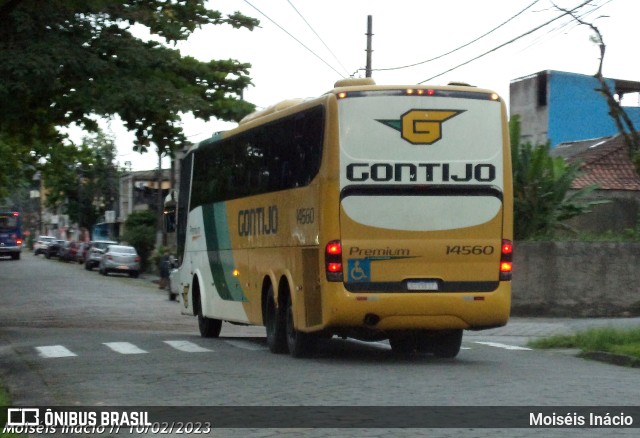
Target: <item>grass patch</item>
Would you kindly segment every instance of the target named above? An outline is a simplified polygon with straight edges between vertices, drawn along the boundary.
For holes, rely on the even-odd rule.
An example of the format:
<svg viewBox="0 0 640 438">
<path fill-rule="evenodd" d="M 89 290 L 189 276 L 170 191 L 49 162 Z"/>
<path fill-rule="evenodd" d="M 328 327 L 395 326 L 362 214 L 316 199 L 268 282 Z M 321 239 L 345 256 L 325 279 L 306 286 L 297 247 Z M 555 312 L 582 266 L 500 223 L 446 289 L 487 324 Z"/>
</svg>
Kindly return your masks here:
<svg viewBox="0 0 640 438">
<path fill-rule="evenodd" d="M 640 328 L 632 329 L 596 328 L 591 329 L 572 335 L 562 335 L 539 339 L 529 342 L 529 346 L 536 348 L 577 348 L 582 350 L 582 352 L 603 352 L 626 355 L 640 359 Z"/>
<path fill-rule="evenodd" d="M 25 436 L 13 433 L 4 433 L 3 430 L 7 422 L 7 411 L 6 407 L 11 406 L 11 400 L 9 394 L 1 381 L 0 384 L 0 438 L 22 438 Z"/>
</svg>

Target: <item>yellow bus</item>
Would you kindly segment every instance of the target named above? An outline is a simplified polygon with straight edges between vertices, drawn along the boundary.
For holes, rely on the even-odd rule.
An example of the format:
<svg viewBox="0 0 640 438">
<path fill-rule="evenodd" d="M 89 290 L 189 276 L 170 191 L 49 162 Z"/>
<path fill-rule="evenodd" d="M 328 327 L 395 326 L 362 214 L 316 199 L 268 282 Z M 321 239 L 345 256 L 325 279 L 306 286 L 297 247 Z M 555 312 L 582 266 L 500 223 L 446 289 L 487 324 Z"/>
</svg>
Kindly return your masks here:
<svg viewBox="0 0 640 438">
<path fill-rule="evenodd" d="M 246 117 L 237 128 L 220 133 L 192 147 L 182 161 L 177 226 L 179 268 L 171 278 L 185 314 L 197 316 L 202 337 L 219 337 L 222 321 L 265 326 L 269 350 L 301 357 L 311 353 L 318 339 L 336 336 L 372 341 L 388 340 L 394 353 L 430 352 L 439 357 L 455 357 L 460 350 L 463 329 L 478 330 L 506 325 L 510 313 L 513 204 L 511 166 L 505 104 L 495 92 L 468 86 L 381 86 L 368 79 L 339 81 L 334 89 L 315 99 L 284 102 Z"/>
</svg>

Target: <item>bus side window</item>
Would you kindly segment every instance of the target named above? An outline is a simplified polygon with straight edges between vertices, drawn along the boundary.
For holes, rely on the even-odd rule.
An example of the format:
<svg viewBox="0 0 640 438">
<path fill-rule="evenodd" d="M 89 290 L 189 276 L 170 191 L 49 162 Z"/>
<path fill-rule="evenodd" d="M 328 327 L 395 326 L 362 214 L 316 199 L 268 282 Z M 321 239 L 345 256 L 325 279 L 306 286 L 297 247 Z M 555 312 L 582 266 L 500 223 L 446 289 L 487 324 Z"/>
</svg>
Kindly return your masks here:
<svg viewBox="0 0 640 438">
<path fill-rule="evenodd" d="M 289 188 L 294 186 L 294 182 L 292 178 L 292 172 L 291 167 L 289 161 L 284 161 L 280 167 L 281 172 L 280 183 L 280 188 L 283 189 Z"/>
</svg>

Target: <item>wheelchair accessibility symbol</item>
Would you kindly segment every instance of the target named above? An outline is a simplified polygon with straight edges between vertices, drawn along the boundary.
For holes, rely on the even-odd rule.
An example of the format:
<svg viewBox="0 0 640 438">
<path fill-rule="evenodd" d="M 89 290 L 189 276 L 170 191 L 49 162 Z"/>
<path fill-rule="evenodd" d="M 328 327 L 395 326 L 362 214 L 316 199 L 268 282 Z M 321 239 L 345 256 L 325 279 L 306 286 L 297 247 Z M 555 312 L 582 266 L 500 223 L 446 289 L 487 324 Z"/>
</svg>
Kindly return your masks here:
<svg viewBox="0 0 640 438">
<path fill-rule="evenodd" d="M 370 281 L 370 259 L 348 259 L 348 282 L 366 282 Z"/>
</svg>

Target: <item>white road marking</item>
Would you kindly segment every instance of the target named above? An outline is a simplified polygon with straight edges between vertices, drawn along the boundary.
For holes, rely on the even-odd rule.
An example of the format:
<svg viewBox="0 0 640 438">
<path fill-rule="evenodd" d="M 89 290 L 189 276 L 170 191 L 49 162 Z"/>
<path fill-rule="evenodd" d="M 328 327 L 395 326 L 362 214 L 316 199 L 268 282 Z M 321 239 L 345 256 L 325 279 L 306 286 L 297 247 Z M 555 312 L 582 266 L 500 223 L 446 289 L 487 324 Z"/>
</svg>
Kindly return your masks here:
<svg viewBox="0 0 640 438">
<path fill-rule="evenodd" d="M 206 348 L 205 348 L 191 342 L 182 340 L 165 340 L 163 342 L 178 350 L 185 352 L 191 353 L 200 352 L 209 352 L 214 351 Z"/>
<path fill-rule="evenodd" d="M 529 348 L 523 347 L 504 344 L 500 343 L 490 342 L 477 341 L 473 341 L 473 343 L 485 345 L 493 347 L 505 349 L 510 350 L 517 350 L 530 351 L 533 349 Z"/>
<path fill-rule="evenodd" d="M 235 347 L 247 350 L 254 351 L 258 351 L 267 350 L 268 348 L 264 346 L 256 344 L 252 342 L 247 341 L 225 340 L 226 343 Z"/>
<path fill-rule="evenodd" d="M 148 353 L 148 352 L 139 348 L 135 345 L 128 342 L 112 342 L 110 343 L 102 343 L 107 347 L 116 352 L 123 354 L 139 354 Z"/>
<path fill-rule="evenodd" d="M 54 345 L 52 346 L 45 346 L 35 347 L 38 352 L 40 357 L 47 358 L 52 358 L 69 357 L 78 356 L 69 350 L 65 347 L 61 345 Z"/>
</svg>

